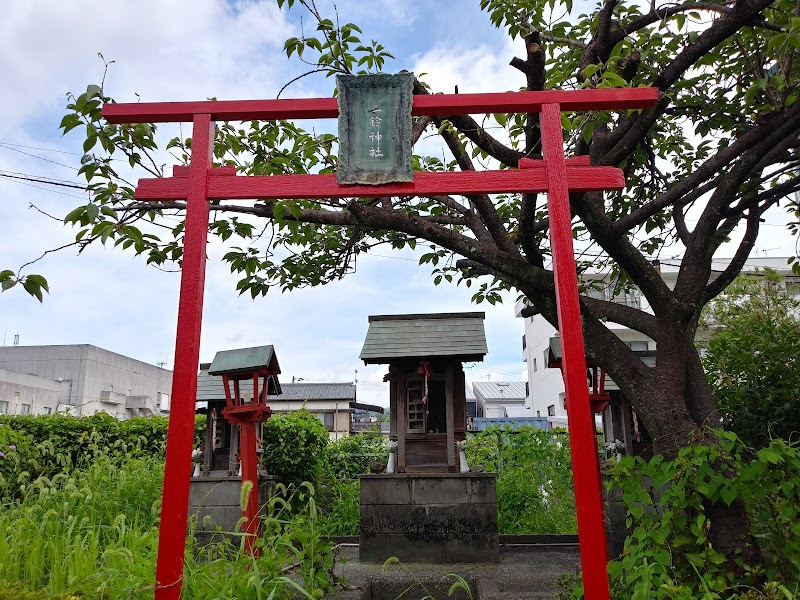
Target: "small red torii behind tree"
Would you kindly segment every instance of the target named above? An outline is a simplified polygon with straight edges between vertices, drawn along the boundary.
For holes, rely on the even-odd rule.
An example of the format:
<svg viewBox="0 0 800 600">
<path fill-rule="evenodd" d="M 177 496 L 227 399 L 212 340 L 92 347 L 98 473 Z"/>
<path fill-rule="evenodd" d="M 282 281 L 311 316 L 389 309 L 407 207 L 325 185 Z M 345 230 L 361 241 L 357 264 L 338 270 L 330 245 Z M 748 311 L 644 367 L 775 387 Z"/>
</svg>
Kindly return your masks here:
<svg viewBox="0 0 800 600">
<path fill-rule="evenodd" d="M 106 104 L 102 114 L 111 123 L 193 122 L 191 166 L 177 167 L 172 178 L 140 180 L 134 198 L 147 201 L 186 200 L 186 218 L 170 420 L 168 432 L 155 594 L 156 600 L 179 599 L 181 594 L 199 352 L 210 200 L 368 197 L 397 195 L 478 194 L 525 192 L 547 192 L 559 330 L 562 338 L 564 387 L 570 406 L 568 418 L 582 568 L 586 600 L 608 600 L 606 537 L 598 453 L 588 388 L 568 192 L 618 190 L 624 187 L 623 173 L 614 167 L 591 167 L 583 157 L 565 159 L 560 112 L 648 108 L 659 99 L 656 88 L 615 89 L 413 96 L 412 114 L 434 116 L 495 113 L 539 113 L 544 161 L 523 159 L 516 170 L 470 172 L 416 173 L 413 182 L 378 185 L 338 185 L 333 175 L 237 176 L 232 168 L 212 169 L 214 121 L 332 118 L 339 116 L 336 98 L 309 99 Z"/>
</svg>

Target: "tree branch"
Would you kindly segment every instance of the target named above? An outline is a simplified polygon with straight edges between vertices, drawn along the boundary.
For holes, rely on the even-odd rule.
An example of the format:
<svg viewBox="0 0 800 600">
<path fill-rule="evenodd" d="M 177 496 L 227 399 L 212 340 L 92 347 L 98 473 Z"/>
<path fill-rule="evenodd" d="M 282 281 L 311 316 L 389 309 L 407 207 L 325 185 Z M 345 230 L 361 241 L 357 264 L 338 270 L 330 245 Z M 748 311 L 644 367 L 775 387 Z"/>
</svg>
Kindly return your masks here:
<svg viewBox="0 0 800 600">
<path fill-rule="evenodd" d="M 739 0 L 732 11 L 719 18 L 692 43 L 687 45 L 683 49 L 660 74 L 652 84 L 664 93 L 689 69 L 708 52 L 758 16 L 762 10 L 771 4 L 772 0 Z M 630 115 L 607 140 L 614 145 L 605 155 L 601 164 L 610 165 L 617 165 L 636 148 L 644 136 L 669 104 L 669 99 L 665 96 L 653 107 L 644 111 L 637 116 Z M 637 27 L 636 22 L 620 28 L 619 35 L 608 42 L 617 43 Z M 640 28 L 652 23 L 658 15 L 653 13 L 642 18 L 649 21 L 643 23 Z"/>
<path fill-rule="evenodd" d="M 703 306 L 723 291 L 739 274 L 745 265 L 746 261 L 756 242 L 760 225 L 760 213 L 756 208 L 752 208 L 749 212 L 746 231 L 740 244 L 733 258 L 726 269 L 715 279 L 707 285 L 704 291 L 702 301 Z"/>
<path fill-rule="evenodd" d="M 520 159 L 524 154 L 506 146 L 484 131 L 475 120 L 466 115 L 453 115 L 446 118 L 463 134 L 485 152 L 497 160 L 503 165 L 516 168 Z M 415 78 L 413 92 L 418 95 L 431 93 Z"/>
<path fill-rule="evenodd" d="M 715 176 L 722 177 L 719 173 L 728 165 L 738 159 L 748 150 L 758 145 L 767 139 L 775 140 L 775 123 L 769 122 L 752 128 L 724 149 L 720 150 L 713 156 L 654 200 L 624 216 L 617 220 L 613 227 L 615 235 L 621 235 L 679 200 L 684 205 L 691 199 L 698 197 L 717 186 L 717 180 L 700 188 L 701 184 Z M 796 104 L 781 115 L 781 123 L 790 122 L 789 130 L 797 127 L 800 122 L 800 105 Z M 785 132 L 787 127 L 780 130 Z"/>
</svg>

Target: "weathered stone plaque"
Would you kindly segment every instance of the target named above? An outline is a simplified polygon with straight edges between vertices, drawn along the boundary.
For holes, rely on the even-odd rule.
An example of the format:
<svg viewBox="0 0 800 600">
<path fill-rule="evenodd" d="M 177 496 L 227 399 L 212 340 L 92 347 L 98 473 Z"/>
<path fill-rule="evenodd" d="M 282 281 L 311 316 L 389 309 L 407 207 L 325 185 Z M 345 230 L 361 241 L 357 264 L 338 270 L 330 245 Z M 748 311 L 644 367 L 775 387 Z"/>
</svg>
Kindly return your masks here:
<svg viewBox="0 0 800 600">
<path fill-rule="evenodd" d="M 413 82 L 413 73 L 392 74 L 362 75 L 337 75 L 339 118 L 338 122 L 339 146 L 337 181 L 341 184 L 378 184 L 413 181 L 411 161 L 411 113 Z"/>
</svg>

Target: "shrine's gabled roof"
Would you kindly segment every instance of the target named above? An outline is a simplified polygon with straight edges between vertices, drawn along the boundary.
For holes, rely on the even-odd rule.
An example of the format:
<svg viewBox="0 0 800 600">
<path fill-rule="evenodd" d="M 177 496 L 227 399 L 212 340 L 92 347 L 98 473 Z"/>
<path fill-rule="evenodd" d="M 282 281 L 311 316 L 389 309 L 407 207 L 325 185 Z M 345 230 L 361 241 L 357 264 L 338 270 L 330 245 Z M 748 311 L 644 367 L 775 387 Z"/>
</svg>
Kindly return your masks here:
<svg viewBox="0 0 800 600">
<path fill-rule="evenodd" d="M 217 352 L 208 370 L 209 374 L 220 375 L 249 372 L 254 370 L 263 369 L 279 373 L 281 372 L 272 344 L 263 346 L 226 350 Z"/>
<path fill-rule="evenodd" d="M 451 358 L 464 362 L 481 361 L 488 351 L 486 341 L 484 325 L 485 312 L 471 312 L 469 313 L 447 313 L 369 316 L 369 327 L 360 358 L 367 364 L 387 364 L 406 359 Z"/>
</svg>

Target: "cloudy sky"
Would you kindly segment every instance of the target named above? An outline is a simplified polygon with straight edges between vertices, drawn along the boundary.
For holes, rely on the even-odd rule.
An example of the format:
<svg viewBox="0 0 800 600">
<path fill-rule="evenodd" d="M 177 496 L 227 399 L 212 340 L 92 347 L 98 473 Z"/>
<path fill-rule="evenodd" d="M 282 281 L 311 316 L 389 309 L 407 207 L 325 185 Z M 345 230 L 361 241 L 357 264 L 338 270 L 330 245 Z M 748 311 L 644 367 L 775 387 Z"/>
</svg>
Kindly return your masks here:
<svg viewBox="0 0 800 600">
<path fill-rule="evenodd" d="M 283 40 L 300 34 L 300 11 L 278 12 L 275 1 L 173 0 L 32 0 L 6 5 L 0 38 L 0 173 L 74 181 L 82 150 L 80 133 L 61 137 L 58 128 L 70 92 L 78 94 L 103 77 L 103 58 L 112 62 L 105 83 L 105 90 L 118 101 L 147 101 L 274 98 L 281 86 L 303 71 L 301 64 L 285 58 Z M 200 360 L 211 360 L 216 350 L 274 343 L 286 381 L 353 381 L 357 369 L 359 399 L 388 405 L 388 395 L 380 381 L 386 369 L 361 365 L 358 356 L 371 314 L 485 310 L 489 353 L 486 361 L 467 371 L 472 380 L 524 379 L 521 351 L 522 323 L 513 316 L 514 296 L 498 307 L 470 305 L 470 293 L 461 286 L 433 286 L 429 271 L 417 266 L 414 255 L 377 252 L 387 257 L 360 258 L 355 273 L 332 285 L 284 294 L 275 293 L 254 301 L 235 292 L 236 278 L 221 261 L 222 247 L 210 246 Z M 0 337 L 10 346 L 17 334 L 22 345 L 88 343 L 152 363 L 172 366 L 180 274 L 152 269 L 130 253 L 97 246 L 77 255 L 73 248 L 51 254 L 24 271 L 45 274 L 52 290 L 41 305 L 19 289 L 0 294 Z M 366 39 L 379 39 L 397 58 L 387 70 L 423 73 L 436 91 L 503 91 L 521 86 L 522 76 L 507 64 L 517 49 L 477 8 L 477 1 L 354 0 L 337 2 L 340 20 L 359 23 Z M 17 268 L 48 250 L 74 240 L 75 231 L 41 213 L 60 217 L 88 200 L 80 191 L 0 176 L 0 268 Z M 331 96 L 333 80 L 310 76 L 291 86 L 281 97 Z"/>
<path fill-rule="evenodd" d="M 273 98 L 281 87 L 303 71 L 303 65 L 284 56 L 283 40 L 301 34 L 300 10 L 280 13 L 274 0 L 136 0 L 29 0 L 5 5 L 0 38 L 0 174 L 74 181 L 82 150 L 78 132 L 61 138 L 58 128 L 70 92 L 78 94 L 103 77 L 103 63 L 97 53 L 112 62 L 104 85 L 117 102 Z M 379 251 L 380 256 L 359 258 L 356 272 L 336 284 L 253 300 L 236 295 L 236 279 L 221 262 L 222 246 L 210 245 L 200 360 L 210 361 L 217 350 L 270 343 L 275 345 L 285 381 L 353 381 L 357 369 L 360 400 L 387 405 L 382 367 L 366 367 L 357 360 L 371 314 L 485 310 L 489 353 L 486 362 L 471 367 L 467 376 L 475 380 L 518 380 L 525 377 L 521 354 L 522 322 L 513 316 L 514 297 L 509 295 L 503 305 L 474 307 L 467 289 L 444 285 L 434 288 L 428 269 L 419 268 L 413 255 Z M 47 276 L 52 290 L 41 305 L 19 289 L 0 294 L 0 337 L 9 345 L 17 334 L 22 345 L 89 343 L 148 362 L 172 367 L 180 274 L 146 267 L 142 259 L 120 251 L 95 247 L 79 256 L 71 249 L 49 255 L 27 270 Z M 524 80 L 507 62 L 523 48 L 492 27 L 475 0 L 342 0 L 337 3 L 341 23 L 355 21 L 364 31 L 363 40 L 378 39 L 397 57 L 386 71 L 410 70 L 425 77 L 435 91 L 485 92 L 518 89 Z M 42 213 L 60 218 L 88 200 L 80 191 L 0 176 L 0 268 L 16 268 L 73 239 L 76 232 Z M 769 216 L 756 255 L 788 256 L 796 243 L 781 225 L 786 216 L 776 212 Z M 292 85 L 282 97 L 331 96 L 333 80 L 309 76 Z M 165 136 L 178 134 L 177 126 L 163 126 Z M 330 2 L 320 0 L 319 6 L 330 15 Z"/>
</svg>

